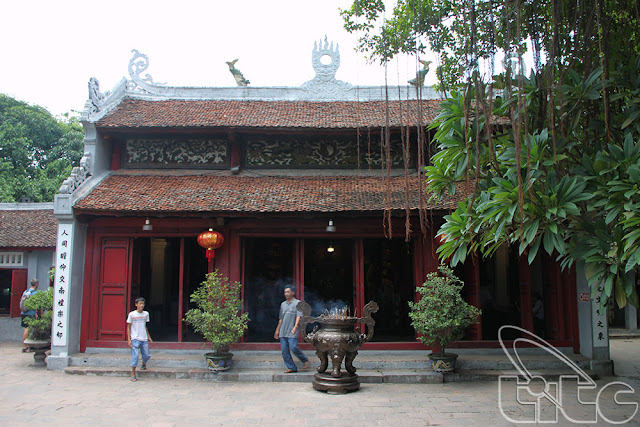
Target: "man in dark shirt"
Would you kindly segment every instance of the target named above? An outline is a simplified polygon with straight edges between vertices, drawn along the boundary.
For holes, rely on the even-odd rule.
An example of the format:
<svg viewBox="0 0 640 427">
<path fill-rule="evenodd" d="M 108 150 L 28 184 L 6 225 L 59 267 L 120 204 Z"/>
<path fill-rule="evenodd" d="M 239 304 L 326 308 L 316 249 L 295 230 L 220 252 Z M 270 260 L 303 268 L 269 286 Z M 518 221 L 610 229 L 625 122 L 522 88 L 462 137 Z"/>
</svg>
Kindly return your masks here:
<svg viewBox="0 0 640 427">
<path fill-rule="evenodd" d="M 297 305 L 300 301 L 295 298 L 295 287 L 291 285 L 287 285 L 284 290 L 285 301 L 281 303 L 279 315 L 279 321 L 274 334 L 274 338 L 280 340 L 282 355 L 285 363 L 288 369 L 284 373 L 292 373 L 297 372 L 297 367 L 292 358 L 291 353 L 292 351 L 300 361 L 303 362 L 303 369 L 307 369 L 309 365 L 309 360 L 298 346 L 298 328 L 302 313 L 297 310 Z"/>
</svg>

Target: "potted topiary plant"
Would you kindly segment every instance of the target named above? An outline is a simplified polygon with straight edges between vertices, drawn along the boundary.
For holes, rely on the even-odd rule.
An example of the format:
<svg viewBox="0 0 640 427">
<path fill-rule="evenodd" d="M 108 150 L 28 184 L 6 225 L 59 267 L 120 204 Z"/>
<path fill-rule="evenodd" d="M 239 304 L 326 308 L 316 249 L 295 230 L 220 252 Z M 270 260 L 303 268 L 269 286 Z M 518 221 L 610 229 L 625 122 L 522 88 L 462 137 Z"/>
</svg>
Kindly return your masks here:
<svg viewBox="0 0 640 427">
<path fill-rule="evenodd" d="M 207 275 L 201 286 L 192 293 L 190 297 L 191 302 L 196 304 L 197 308 L 189 309 L 185 315 L 184 321 L 191 325 L 195 331 L 203 335 L 208 342 L 212 346 L 213 352 L 205 354 L 208 368 L 216 372 L 230 369 L 233 354 L 229 352 L 229 345 L 238 342 L 247 328 L 249 318 L 247 313 L 241 313 L 243 303 L 241 297 L 242 284 L 230 281 L 216 270 Z"/>
<path fill-rule="evenodd" d="M 419 334 L 420 341 L 426 345 L 439 344 L 440 352 L 429 354 L 432 369 L 437 372 L 450 372 L 454 370 L 458 354 L 444 352 L 447 345 L 462 338 L 467 327 L 477 322 L 482 311 L 462 300 L 461 293 L 463 282 L 446 266 L 438 266 L 439 272 L 433 272 L 428 274 L 423 285 L 417 288 L 420 298 L 418 302 L 408 302 L 411 310 L 409 315 L 412 321 L 412 325 Z"/>
<path fill-rule="evenodd" d="M 28 339 L 23 342 L 34 351 L 34 360 L 36 365 L 45 365 L 45 352 L 50 346 L 51 340 L 53 297 L 53 288 L 50 288 L 46 291 L 38 291 L 24 301 L 25 310 L 35 310 L 36 314 L 36 318 L 28 318 L 24 321 L 28 326 L 29 334 Z"/>
</svg>

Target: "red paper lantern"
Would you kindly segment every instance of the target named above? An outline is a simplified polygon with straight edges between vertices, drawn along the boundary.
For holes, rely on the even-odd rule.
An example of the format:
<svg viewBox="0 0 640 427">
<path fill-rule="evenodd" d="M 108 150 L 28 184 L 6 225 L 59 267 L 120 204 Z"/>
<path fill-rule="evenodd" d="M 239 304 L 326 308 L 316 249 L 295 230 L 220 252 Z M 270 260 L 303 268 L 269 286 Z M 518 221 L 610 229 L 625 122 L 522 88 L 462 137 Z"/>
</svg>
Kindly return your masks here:
<svg viewBox="0 0 640 427">
<path fill-rule="evenodd" d="M 208 231 L 203 232 L 197 237 L 197 241 L 200 246 L 206 249 L 206 255 L 207 259 L 215 259 L 215 249 L 217 249 L 223 245 L 224 241 L 222 234 L 210 228 Z"/>
</svg>

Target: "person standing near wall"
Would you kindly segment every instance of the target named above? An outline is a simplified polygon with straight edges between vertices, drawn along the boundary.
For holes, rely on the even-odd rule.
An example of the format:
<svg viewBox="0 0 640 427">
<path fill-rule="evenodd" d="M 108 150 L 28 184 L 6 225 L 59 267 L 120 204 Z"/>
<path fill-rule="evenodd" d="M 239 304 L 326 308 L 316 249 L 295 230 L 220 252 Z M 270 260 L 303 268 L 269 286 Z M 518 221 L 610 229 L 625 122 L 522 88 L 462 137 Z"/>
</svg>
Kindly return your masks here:
<svg viewBox="0 0 640 427">
<path fill-rule="evenodd" d="M 298 327 L 302 316 L 301 312 L 297 310 L 297 305 L 300 301 L 295 298 L 295 288 L 291 285 L 287 285 L 284 290 L 285 301 L 281 303 L 279 315 L 279 321 L 274 334 L 274 338 L 280 340 L 282 355 L 285 363 L 288 369 L 284 373 L 292 373 L 297 372 L 297 367 L 292 358 L 291 353 L 292 351 L 303 364 L 303 369 L 307 369 L 309 365 L 309 360 L 298 346 Z"/>
<path fill-rule="evenodd" d="M 148 311 L 144 311 L 146 299 L 139 296 L 135 301 L 136 310 L 131 311 L 128 316 L 126 321 L 127 325 L 127 336 L 128 344 L 131 349 L 131 381 L 137 381 L 136 370 L 140 354 L 142 358 L 142 363 L 141 370 L 146 370 L 146 364 L 151 357 L 149 349 L 149 343 L 153 342 L 148 331 L 147 324 L 150 320 Z"/>
<path fill-rule="evenodd" d="M 28 347 L 24 342 L 28 337 L 29 333 L 28 324 L 24 321 L 28 318 L 35 318 L 36 314 L 36 310 L 26 310 L 23 306 L 24 301 L 39 291 L 37 289 L 40 282 L 35 278 L 31 280 L 29 289 L 25 290 L 22 295 L 20 300 L 21 314 L 21 325 L 24 329 L 23 335 L 22 352 L 24 353 L 28 351 Z"/>
</svg>

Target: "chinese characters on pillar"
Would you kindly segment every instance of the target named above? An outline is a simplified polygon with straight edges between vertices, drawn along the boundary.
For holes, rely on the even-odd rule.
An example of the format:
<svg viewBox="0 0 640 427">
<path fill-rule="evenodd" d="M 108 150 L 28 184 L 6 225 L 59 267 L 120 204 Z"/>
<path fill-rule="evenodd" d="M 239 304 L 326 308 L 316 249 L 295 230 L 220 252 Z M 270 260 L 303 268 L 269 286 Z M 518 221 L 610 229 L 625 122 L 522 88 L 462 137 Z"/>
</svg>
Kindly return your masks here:
<svg viewBox="0 0 640 427">
<path fill-rule="evenodd" d="M 606 318 L 607 311 L 606 307 L 601 307 L 601 295 L 603 288 L 601 284 L 597 291 L 597 296 L 591 301 L 592 317 L 593 343 L 594 347 L 601 347 L 608 346 L 608 339 L 607 316 Z"/>
<path fill-rule="evenodd" d="M 69 301 L 68 300 L 71 269 L 72 239 L 73 228 L 71 224 L 59 224 L 58 229 L 56 255 L 54 289 L 54 300 L 52 341 L 52 345 L 65 346 L 67 342 L 68 314 Z"/>
</svg>

